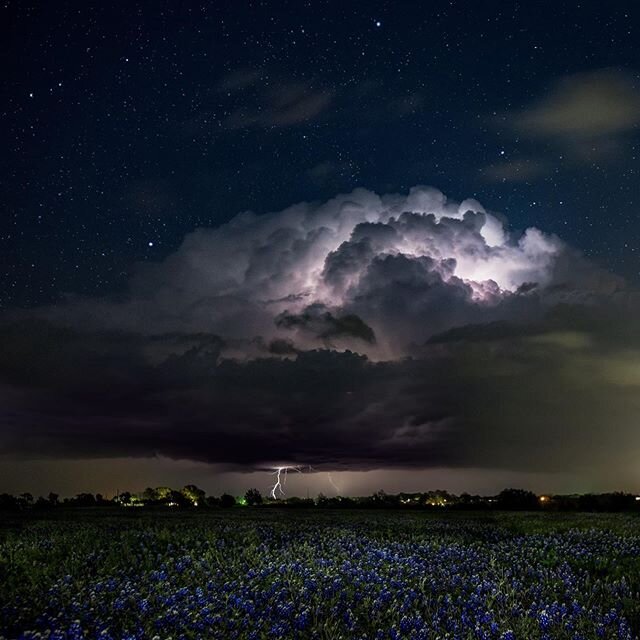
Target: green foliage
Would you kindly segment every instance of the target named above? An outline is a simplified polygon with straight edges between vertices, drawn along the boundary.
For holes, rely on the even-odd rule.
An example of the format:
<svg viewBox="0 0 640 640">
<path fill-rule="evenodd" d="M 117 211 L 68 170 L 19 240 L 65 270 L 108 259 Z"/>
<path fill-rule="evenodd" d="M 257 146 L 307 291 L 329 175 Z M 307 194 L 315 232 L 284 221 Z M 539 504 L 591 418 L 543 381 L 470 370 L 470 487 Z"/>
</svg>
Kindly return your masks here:
<svg viewBox="0 0 640 640">
<path fill-rule="evenodd" d="M 187 500 L 190 505 L 197 506 L 203 506 L 205 499 L 205 491 L 192 484 L 184 486 L 181 492 L 182 496 Z"/>
</svg>

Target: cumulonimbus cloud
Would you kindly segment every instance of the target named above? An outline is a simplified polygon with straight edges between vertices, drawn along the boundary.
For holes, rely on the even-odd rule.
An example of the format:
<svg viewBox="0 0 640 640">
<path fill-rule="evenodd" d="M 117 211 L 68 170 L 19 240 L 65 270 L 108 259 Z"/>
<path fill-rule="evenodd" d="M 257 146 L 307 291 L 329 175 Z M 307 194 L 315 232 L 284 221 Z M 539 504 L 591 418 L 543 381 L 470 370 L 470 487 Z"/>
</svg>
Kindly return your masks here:
<svg viewBox="0 0 640 640">
<path fill-rule="evenodd" d="M 639 324 L 620 320 L 639 317 L 638 295 L 619 278 L 597 268 L 558 238 L 533 228 L 514 234 L 501 216 L 487 211 L 475 200 L 452 202 L 436 189 L 417 187 L 405 195 L 380 195 L 360 189 L 322 203 L 301 203 L 272 214 L 243 213 L 216 229 L 197 229 L 163 262 L 138 266 L 127 291 L 116 298 L 72 298 L 51 307 L 4 314 L 0 336 L 0 394 L 3 410 L 0 452 L 36 456 L 168 455 L 252 468 L 281 460 L 327 468 L 415 467 L 437 465 L 554 469 L 592 464 L 594 447 L 581 446 L 591 438 L 615 456 L 615 441 L 634 451 L 639 379 L 631 365 L 640 349 Z M 607 444 L 601 436 L 604 416 L 615 439 Z M 554 449 L 558 436 L 567 443 Z"/>
<path fill-rule="evenodd" d="M 486 211 L 476 200 L 451 201 L 434 188 L 415 187 L 406 195 L 378 195 L 363 188 L 322 203 L 299 203 L 280 212 L 263 215 L 244 212 L 216 229 L 199 229 L 187 235 L 178 250 L 160 263 L 138 265 L 127 293 L 116 301 L 107 299 L 77 300 L 42 311 L 48 319 L 61 324 L 147 333 L 196 332 L 214 333 L 235 340 L 291 340 L 303 348 L 325 347 L 354 349 L 379 359 L 406 355 L 409 344 L 426 341 L 431 335 L 461 324 L 499 319 L 511 312 L 525 285 L 533 283 L 541 290 L 558 281 L 558 269 L 569 253 L 560 239 L 532 227 L 519 234 L 510 233 L 501 217 Z M 361 332 L 319 326 L 348 316 L 369 329 L 368 338 Z M 300 317 L 312 314 L 315 322 L 282 322 L 282 317 Z M 565 278 L 575 278 L 575 270 L 566 270 Z"/>
</svg>

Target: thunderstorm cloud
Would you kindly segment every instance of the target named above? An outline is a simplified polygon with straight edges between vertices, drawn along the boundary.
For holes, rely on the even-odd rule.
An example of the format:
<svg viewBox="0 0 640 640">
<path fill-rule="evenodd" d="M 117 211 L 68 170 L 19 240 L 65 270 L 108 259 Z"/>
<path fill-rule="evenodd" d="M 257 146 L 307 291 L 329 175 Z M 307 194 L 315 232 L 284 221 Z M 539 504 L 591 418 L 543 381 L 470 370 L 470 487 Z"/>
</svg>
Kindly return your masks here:
<svg viewBox="0 0 640 640">
<path fill-rule="evenodd" d="M 0 452 L 13 455 L 86 457 L 167 455 L 252 469 L 280 460 L 327 469 L 449 466 L 533 470 L 580 470 L 640 453 L 635 424 L 640 416 L 640 331 L 638 294 L 620 278 L 601 270 L 555 236 L 532 227 L 516 234 L 502 216 L 486 210 L 475 200 L 452 202 L 436 189 L 415 186 L 407 195 L 379 195 L 361 188 L 323 203 L 299 203 L 279 212 L 259 215 L 245 211 L 217 229 L 195 229 L 164 262 L 137 265 L 125 293 L 109 298 L 70 298 L 53 306 L 6 312 L 0 322 L 0 402 L 3 424 Z"/>
</svg>

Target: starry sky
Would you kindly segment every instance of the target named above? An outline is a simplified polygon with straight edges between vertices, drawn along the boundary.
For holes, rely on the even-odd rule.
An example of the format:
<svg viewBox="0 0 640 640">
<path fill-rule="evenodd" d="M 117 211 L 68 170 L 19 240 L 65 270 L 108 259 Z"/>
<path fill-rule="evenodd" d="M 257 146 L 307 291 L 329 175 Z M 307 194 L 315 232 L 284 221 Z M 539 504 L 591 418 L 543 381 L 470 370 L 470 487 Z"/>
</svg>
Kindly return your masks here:
<svg viewBox="0 0 640 640">
<path fill-rule="evenodd" d="M 638 489 L 640 477 L 626 457 L 640 450 L 632 425 L 637 424 L 640 344 L 635 326 L 640 278 L 640 9 L 635 2 L 239 2 L 32 3 L 5 1 L 0 9 L 3 72 L 0 258 L 0 395 L 4 400 L 0 453 L 6 462 L 0 481 L 9 490 L 23 489 L 21 469 L 41 478 L 35 490 L 111 490 L 109 467 L 134 488 L 169 476 L 231 491 L 267 483 L 270 463 L 306 464 L 342 475 L 344 492 L 433 488 L 498 490 L 511 482 L 542 490 Z M 527 403 L 532 391 L 548 399 L 533 415 Z M 311 491 L 325 485 L 320 471 Z"/>
</svg>

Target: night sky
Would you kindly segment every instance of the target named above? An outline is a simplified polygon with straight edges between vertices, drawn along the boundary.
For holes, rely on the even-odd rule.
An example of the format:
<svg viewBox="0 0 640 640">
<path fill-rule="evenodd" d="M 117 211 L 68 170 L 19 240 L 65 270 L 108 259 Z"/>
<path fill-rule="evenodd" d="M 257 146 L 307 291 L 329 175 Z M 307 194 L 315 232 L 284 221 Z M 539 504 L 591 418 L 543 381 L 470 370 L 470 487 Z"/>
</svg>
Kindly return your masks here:
<svg viewBox="0 0 640 640">
<path fill-rule="evenodd" d="M 0 489 L 75 492 L 198 482 L 211 492 L 267 489 L 272 466 L 291 463 L 315 470 L 291 480 L 292 490 L 331 493 L 330 471 L 344 493 L 437 488 L 492 492 L 511 483 L 542 491 L 640 490 L 640 293 L 640 9 L 636 2 L 278 2 L 3 3 L 0 16 L 3 67 L 0 268 Z"/>
</svg>

